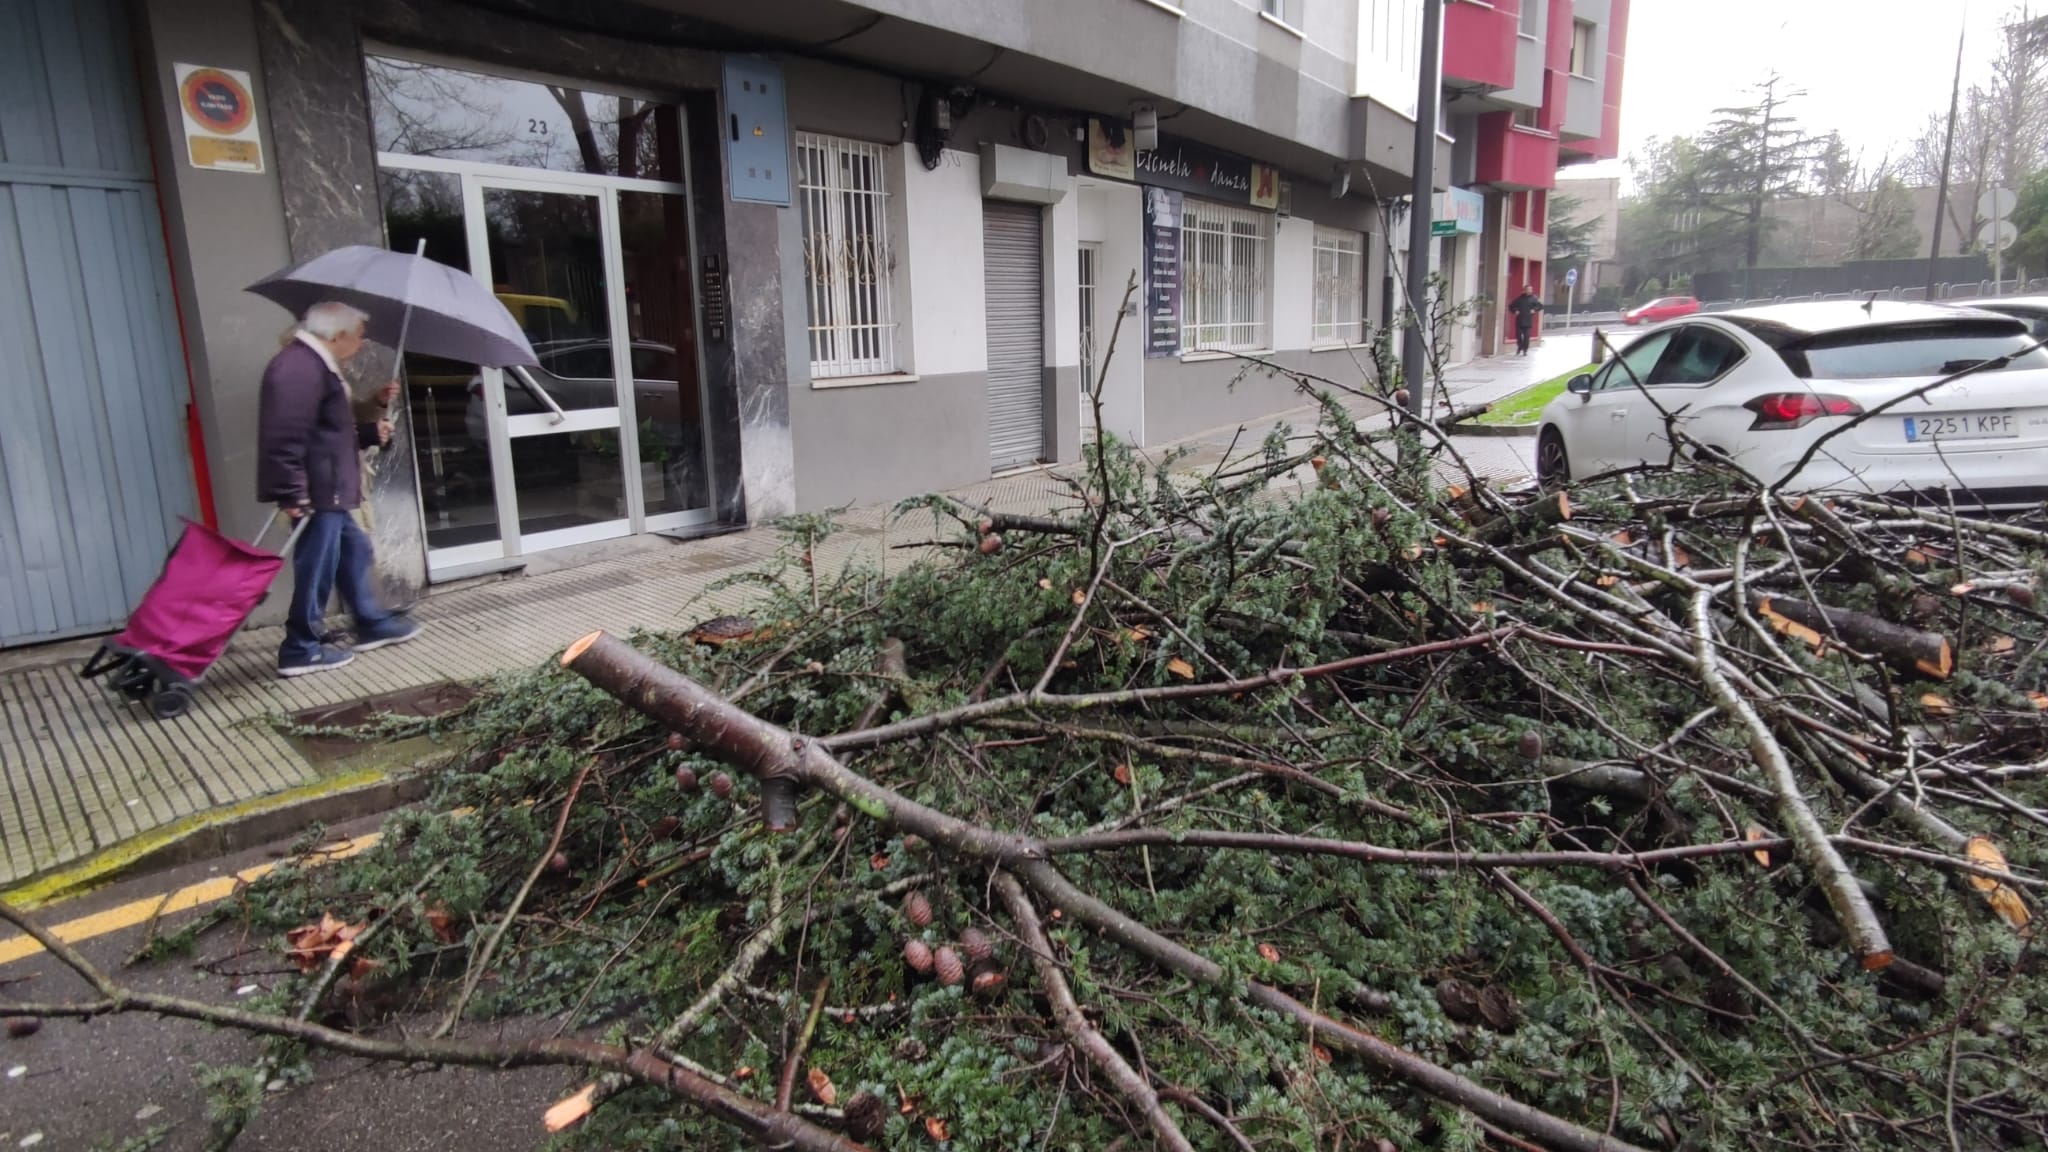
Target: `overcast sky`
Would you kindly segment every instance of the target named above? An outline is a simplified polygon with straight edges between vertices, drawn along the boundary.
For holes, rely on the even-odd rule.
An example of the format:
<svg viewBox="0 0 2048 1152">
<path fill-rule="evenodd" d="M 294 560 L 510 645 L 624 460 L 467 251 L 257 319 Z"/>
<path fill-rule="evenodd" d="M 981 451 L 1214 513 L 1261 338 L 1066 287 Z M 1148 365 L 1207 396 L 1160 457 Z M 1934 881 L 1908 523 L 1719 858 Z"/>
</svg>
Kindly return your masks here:
<svg viewBox="0 0 2048 1152">
<path fill-rule="evenodd" d="M 1947 112 L 1957 35 L 1968 23 L 1964 54 L 1964 85 L 1985 79 L 2002 16 L 2024 6 L 2021 0 L 1718 0 L 1704 5 L 1685 0 L 1633 0 L 1630 9 L 1622 110 L 1622 155 L 1624 159 L 1650 137 L 1694 133 L 1713 119 L 1713 108 L 1750 103 L 1746 88 L 1774 68 L 1806 93 L 1793 110 L 1809 131 L 1837 130 L 1872 163 L 1887 151 L 1903 152 L 1929 112 Z M 1618 161 L 1568 170 L 1568 175 L 1627 175 Z M 2048 11 L 2048 0 L 2031 0 L 2034 12 Z"/>
</svg>

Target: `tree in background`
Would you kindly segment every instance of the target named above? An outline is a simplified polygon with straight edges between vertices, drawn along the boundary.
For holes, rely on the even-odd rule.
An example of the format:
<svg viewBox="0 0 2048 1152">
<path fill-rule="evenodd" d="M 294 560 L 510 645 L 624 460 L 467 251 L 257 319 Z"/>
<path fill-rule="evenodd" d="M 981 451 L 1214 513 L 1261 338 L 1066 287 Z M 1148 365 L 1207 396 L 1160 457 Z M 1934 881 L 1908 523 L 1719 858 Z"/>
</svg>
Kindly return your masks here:
<svg viewBox="0 0 2048 1152">
<path fill-rule="evenodd" d="M 1997 130 L 1998 175 L 2004 187 L 2015 189 L 2048 164 L 2048 16 L 2036 15 L 2029 3 L 2008 15 L 2002 23 L 2003 49 L 1993 63 L 1989 95 Z"/>
<path fill-rule="evenodd" d="M 1652 277 L 1660 280 L 1676 271 L 1733 267 L 1740 250 L 1740 238 L 1728 214 L 1708 210 L 1713 198 L 1703 183 L 1701 150 L 1692 137 L 1678 135 L 1667 140 L 1653 138 L 1628 159 L 1637 193 L 1622 209 L 1617 249 L 1623 256 L 1625 281 L 1635 284 Z"/>
<path fill-rule="evenodd" d="M 1804 93 L 1789 88 L 1782 77 L 1773 72 L 1751 88 L 1757 97 L 1752 104 L 1715 109 L 1717 118 L 1699 139 L 1700 183 L 1704 196 L 1701 209 L 1738 221 L 1742 244 L 1742 267 L 1757 267 L 1764 241 L 1773 223 L 1766 210 L 1771 202 L 1802 193 L 1808 185 L 1818 150 L 1816 139 L 1802 128 L 1790 111 L 1790 104 Z"/>
<path fill-rule="evenodd" d="M 2016 190 L 2034 173 L 2048 166 L 2048 16 L 2037 15 L 2028 5 L 2007 16 L 2001 25 L 2002 45 L 1987 82 L 1968 86 L 1961 99 L 1957 117 L 1945 216 L 1944 251 L 1967 252 L 1977 247 L 1977 234 L 1985 220 L 1977 206 L 1984 192 L 1996 186 Z M 1906 158 L 1901 172 L 1913 185 L 1938 185 L 1948 117 L 1944 111 L 1931 113 Z"/>
<path fill-rule="evenodd" d="M 1838 131 L 1819 139 L 1811 176 L 1816 191 L 1850 209 L 1854 221 L 1845 234 L 1832 230 L 1817 243 L 1810 257 L 1827 262 L 1913 257 L 1922 239 L 1915 220 L 1915 201 L 1900 173 L 1900 164 L 1889 153 L 1873 164 L 1866 164 L 1860 153 L 1852 153 Z"/>
<path fill-rule="evenodd" d="M 2038 275 L 2048 270 L 2048 168 L 2035 173 L 2020 190 L 2012 221 L 2020 235 L 2006 254 L 2023 275 L 2028 272 Z"/>
<path fill-rule="evenodd" d="M 1914 221 L 1915 205 L 1911 193 L 1886 162 L 1880 164 L 1869 184 L 1851 204 L 1857 211 L 1857 221 L 1846 256 L 1849 260 L 1870 260 L 1912 257 L 1920 246 L 1920 232 Z"/>
<path fill-rule="evenodd" d="M 1547 232 L 1547 267 L 1555 270 L 1554 276 L 1562 276 L 1564 269 L 1576 267 L 1583 269 L 1594 254 L 1594 240 L 1600 222 L 1597 216 L 1585 215 L 1585 205 L 1579 198 L 1560 192 L 1553 192 L 1549 198 L 1549 220 Z"/>
</svg>

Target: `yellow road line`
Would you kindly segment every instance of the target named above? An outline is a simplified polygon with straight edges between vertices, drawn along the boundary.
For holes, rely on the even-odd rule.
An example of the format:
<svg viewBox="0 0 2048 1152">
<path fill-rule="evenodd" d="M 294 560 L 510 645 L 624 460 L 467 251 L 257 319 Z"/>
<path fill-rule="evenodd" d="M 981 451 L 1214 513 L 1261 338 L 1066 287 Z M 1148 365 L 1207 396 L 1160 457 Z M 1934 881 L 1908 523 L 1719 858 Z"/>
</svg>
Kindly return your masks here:
<svg viewBox="0 0 2048 1152">
<path fill-rule="evenodd" d="M 229 898 L 242 886 L 266 876 L 279 866 L 274 862 L 250 867 L 231 876 L 217 877 L 158 896 L 137 900 L 53 926 L 51 933 L 65 943 L 76 943 L 145 924 L 152 916 L 161 917 L 202 907 Z M 312 854 L 307 862 L 316 864 L 349 858 L 368 850 L 380 840 L 380 833 L 370 833 L 341 842 Z M 31 937 L 21 935 L 0 941 L 0 967 L 44 952 L 43 946 Z"/>
</svg>

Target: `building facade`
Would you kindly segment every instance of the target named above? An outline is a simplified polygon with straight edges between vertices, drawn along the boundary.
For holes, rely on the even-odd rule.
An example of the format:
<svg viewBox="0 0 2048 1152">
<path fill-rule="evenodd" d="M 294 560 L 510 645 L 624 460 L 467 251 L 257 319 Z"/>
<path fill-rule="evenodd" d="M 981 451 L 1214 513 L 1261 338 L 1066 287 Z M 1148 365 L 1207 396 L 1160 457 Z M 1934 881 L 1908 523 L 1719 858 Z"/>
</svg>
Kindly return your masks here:
<svg viewBox="0 0 2048 1152">
<path fill-rule="evenodd" d="M 1491 354 L 1512 337 L 1512 320 L 1503 306 L 1526 286 L 1549 301 L 1558 276 L 1546 267 L 1548 200 L 1562 166 L 1618 157 L 1622 87 L 1629 0 L 1493 0 L 1489 3 L 1452 3 L 1445 12 L 1444 114 L 1457 140 L 1451 182 L 1482 195 L 1486 204 L 1484 230 L 1467 242 L 1475 245 L 1478 277 L 1488 299 L 1479 328 L 1481 353 Z"/>
<path fill-rule="evenodd" d="M 0 646 L 111 629 L 152 579 L 182 516 L 251 536 L 267 515 L 254 496 L 257 381 L 293 319 L 244 288 L 285 265 L 349 243 L 419 251 L 485 280 L 533 339 L 541 367 L 507 372 L 366 353 L 354 382 L 365 396 L 394 375 L 405 382 L 394 445 L 376 458 L 366 514 L 393 597 L 647 533 L 690 534 L 971 483 L 1010 469 L 1076 460 L 1096 414 L 1085 385 L 1099 381 L 1102 428 L 1137 443 L 1159 443 L 1295 405 L 1287 383 L 1244 371 L 1244 353 L 1325 375 L 1352 375 L 1369 332 L 1391 315 L 1386 203 L 1410 187 L 1416 54 L 1367 56 L 1419 38 L 1420 21 L 1376 0 L 1054 0 L 933 4 L 919 0 L 610 0 L 0 0 L 16 100 L 0 124 L 0 343 L 8 348 L 13 419 L 1 432 L 0 577 Z M 1433 179 L 1447 188 L 1455 144 L 1443 139 Z"/>
</svg>

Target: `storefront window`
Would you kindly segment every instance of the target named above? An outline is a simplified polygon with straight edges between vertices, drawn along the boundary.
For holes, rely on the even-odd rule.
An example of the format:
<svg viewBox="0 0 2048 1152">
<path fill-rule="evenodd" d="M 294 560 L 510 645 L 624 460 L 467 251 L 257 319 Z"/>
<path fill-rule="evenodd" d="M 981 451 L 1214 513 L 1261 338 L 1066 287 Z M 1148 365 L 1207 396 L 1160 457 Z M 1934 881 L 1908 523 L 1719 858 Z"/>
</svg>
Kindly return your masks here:
<svg viewBox="0 0 2048 1152">
<path fill-rule="evenodd" d="M 365 67 L 376 145 L 380 152 L 528 168 L 681 182 L 681 133 L 677 107 L 639 98 L 471 72 L 439 65 L 387 57 L 367 57 Z"/>
</svg>

